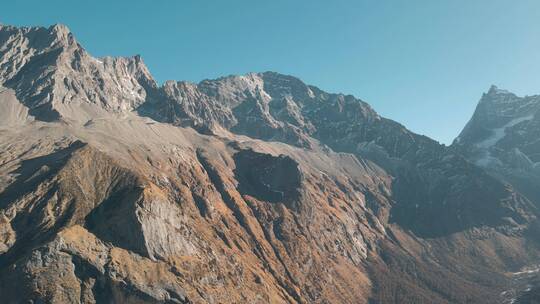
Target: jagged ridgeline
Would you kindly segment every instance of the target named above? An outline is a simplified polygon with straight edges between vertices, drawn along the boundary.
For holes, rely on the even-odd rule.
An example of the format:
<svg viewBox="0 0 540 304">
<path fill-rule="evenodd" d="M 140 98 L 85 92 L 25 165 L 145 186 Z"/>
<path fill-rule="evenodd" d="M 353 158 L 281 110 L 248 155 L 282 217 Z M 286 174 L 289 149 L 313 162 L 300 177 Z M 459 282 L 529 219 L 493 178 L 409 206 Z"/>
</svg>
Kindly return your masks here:
<svg viewBox="0 0 540 304">
<path fill-rule="evenodd" d="M 539 262 L 537 214 L 540 200 L 537 166 L 540 153 L 537 112 L 539 97 L 521 97 L 493 88 L 485 95 L 471 121 L 450 148 L 377 114 L 368 104 L 350 95 L 328 93 L 291 76 L 268 72 L 206 80 L 197 84 L 171 81 L 158 85 L 139 56 L 127 58 L 95 58 L 89 55 L 65 26 L 37 27 L 0 26 L 0 298 L 3 303 L 491 303 L 532 303 L 539 292 L 531 284 L 535 269 L 509 275 Z"/>
</svg>

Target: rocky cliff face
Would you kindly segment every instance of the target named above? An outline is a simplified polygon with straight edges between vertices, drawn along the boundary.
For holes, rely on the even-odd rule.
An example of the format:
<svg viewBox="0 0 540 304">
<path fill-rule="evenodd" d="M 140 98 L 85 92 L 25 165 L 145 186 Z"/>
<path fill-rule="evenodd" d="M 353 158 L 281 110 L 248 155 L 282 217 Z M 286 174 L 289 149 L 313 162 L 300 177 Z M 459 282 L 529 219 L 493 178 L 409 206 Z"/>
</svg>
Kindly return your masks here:
<svg viewBox="0 0 540 304">
<path fill-rule="evenodd" d="M 271 72 L 226 77 L 197 84 L 170 81 L 158 87 L 139 57 L 94 59 L 77 42 L 67 28 L 58 25 L 48 28 L 0 27 L 0 296 L 7 303 L 37 302 L 58 303 L 495 303 L 502 300 L 501 294 L 513 280 L 505 274 L 537 261 L 536 199 L 475 164 L 468 151 L 445 147 L 377 114 L 368 104 L 351 96 L 327 93 L 295 78 Z"/>
<path fill-rule="evenodd" d="M 458 147 L 469 159 L 479 166 L 485 168 L 493 174 L 518 188 L 531 199 L 537 202 L 540 198 L 540 193 L 537 186 L 540 181 L 540 172 L 537 165 L 540 160 L 538 152 L 540 147 L 537 133 L 540 129 L 540 120 L 539 116 L 540 104 L 540 96 L 533 96 L 519 97 L 512 93 L 492 86 L 488 93 L 483 95 L 472 118 L 456 140 L 454 146 Z"/>
<path fill-rule="evenodd" d="M 3 86 L 14 90 L 18 99 L 30 110 L 30 114 L 41 120 L 48 121 L 60 119 L 72 119 L 76 120 L 91 119 L 103 111 L 124 112 L 132 110 L 144 102 L 146 95 L 145 88 L 156 85 L 139 56 L 128 58 L 108 58 L 97 59 L 90 56 L 77 42 L 74 37 L 64 25 L 57 25 L 47 28 L 19 28 L 0 25 L 0 76 Z"/>
</svg>

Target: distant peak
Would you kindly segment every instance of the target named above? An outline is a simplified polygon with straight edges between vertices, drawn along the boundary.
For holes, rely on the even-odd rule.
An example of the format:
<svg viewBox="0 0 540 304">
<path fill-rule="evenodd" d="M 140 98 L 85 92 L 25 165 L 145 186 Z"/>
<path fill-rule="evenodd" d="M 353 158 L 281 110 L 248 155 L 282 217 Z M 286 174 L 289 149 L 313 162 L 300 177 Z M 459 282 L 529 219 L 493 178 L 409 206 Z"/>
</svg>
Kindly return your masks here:
<svg viewBox="0 0 540 304">
<path fill-rule="evenodd" d="M 57 33 L 62 34 L 68 34 L 71 32 L 67 26 L 63 24 L 58 23 L 51 26 L 50 25 L 50 30 L 51 30 Z"/>
<path fill-rule="evenodd" d="M 514 102 L 517 98 L 517 96 L 511 92 L 507 90 L 501 89 L 495 85 L 492 85 L 488 91 L 488 92 L 483 94 L 482 98 L 480 100 L 479 104 L 487 103 L 490 104 L 494 104 L 509 103 Z"/>
<path fill-rule="evenodd" d="M 143 60 L 140 54 L 137 54 L 133 56 L 133 60 L 134 59 L 136 63 L 142 63 L 144 64 Z"/>
<path fill-rule="evenodd" d="M 498 88 L 496 85 L 491 85 L 491 86 L 487 94 L 490 95 L 508 94 L 513 94 L 510 91 Z"/>
<path fill-rule="evenodd" d="M 54 24 L 48 28 L 48 30 L 54 38 L 54 40 L 66 45 L 71 44 L 75 42 L 75 39 L 70 30 L 66 25 L 60 24 Z"/>
</svg>

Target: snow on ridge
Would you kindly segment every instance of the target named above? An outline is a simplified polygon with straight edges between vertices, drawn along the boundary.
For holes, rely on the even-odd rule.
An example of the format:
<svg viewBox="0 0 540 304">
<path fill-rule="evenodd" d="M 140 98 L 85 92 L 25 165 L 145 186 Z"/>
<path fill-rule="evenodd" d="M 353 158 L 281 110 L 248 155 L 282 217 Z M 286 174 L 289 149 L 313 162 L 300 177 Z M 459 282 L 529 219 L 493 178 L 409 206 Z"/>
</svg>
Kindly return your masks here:
<svg viewBox="0 0 540 304">
<path fill-rule="evenodd" d="M 482 157 L 481 157 L 474 162 L 477 165 L 481 167 L 487 167 L 491 164 L 500 165 L 502 164 L 500 160 L 497 158 L 492 156 L 490 152 L 488 151 L 483 151 L 483 153 Z"/>
<path fill-rule="evenodd" d="M 520 117 L 512 119 L 511 121 L 507 123 L 503 126 L 499 128 L 492 129 L 493 133 L 493 135 L 492 135 L 486 139 L 476 144 L 477 147 L 485 149 L 489 148 L 493 146 L 506 135 L 506 129 L 516 125 L 524 121 L 530 120 L 533 119 L 534 115 L 527 115 L 529 116 Z"/>
<path fill-rule="evenodd" d="M 533 119 L 534 115 L 530 115 L 522 117 L 514 118 L 503 126 L 499 128 L 492 129 L 493 134 L 486 139 L 476 144 L 479 149 L 483 150 L 482 156 L 474 162 L 481 167 L 486 167 L 491 164 L 501 164 L 500 160 L 492 155 L 489 149 L 498 143 L 501 139 L 505 137 L 506 133 L 506 129 L 516 125 L 524 121 Z"/>
<path fill-rule="evenodd" d="M 100 59 L 95 57 L 89 57 L 95 62 L 101 64 L 103 64 L 103 60 Z"/>
</svg>

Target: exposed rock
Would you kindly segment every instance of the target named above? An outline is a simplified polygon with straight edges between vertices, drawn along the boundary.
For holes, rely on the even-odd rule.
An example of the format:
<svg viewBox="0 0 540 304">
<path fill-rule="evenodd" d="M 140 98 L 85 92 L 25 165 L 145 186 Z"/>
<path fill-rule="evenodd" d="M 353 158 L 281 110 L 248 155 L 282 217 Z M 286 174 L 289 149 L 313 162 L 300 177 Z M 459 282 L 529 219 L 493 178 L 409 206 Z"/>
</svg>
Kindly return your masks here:
<svg viewBox="0 0 540 304">
<path fill-rule="evenodd" d="M 285 156 L 276 157 L 266 154 L 262 154 L 249 150 L 245 150 L 239 152 L 234 155 L 235 165 L 235 177 L 238 182 L 238 191 L 243 194 L 252 196 L 262 201 L 287 203 L 291 204 L 300 200 L 300 189 L 302 177 L 298 167 L 298 163 L 289 157 Z"/>
<path fill-rule="evenodd" d="M 81 121 L 93 118 L 104 110 L 116 112 L 123 112 L 132 110 L 142 103 L 146 97 L 145 87 L 156 86 L 154 82 L 139 56 L 128 58 L 107 58 L 98 59 L 91 57 L 77 42 L 69 30 L 64 25 L 57 25 L 47 28 L 20 28 L 5 26 L 0 27 L 0 82 L 6 87 L 15 90 L 18 99 L 29 108 L 30 114 L 42 120 L 47 121 L 61 118 Z"/>
</svg>

